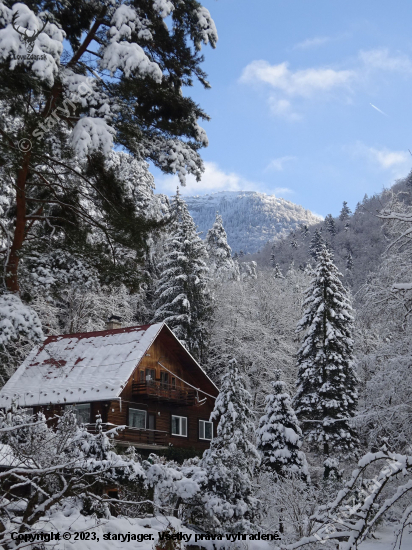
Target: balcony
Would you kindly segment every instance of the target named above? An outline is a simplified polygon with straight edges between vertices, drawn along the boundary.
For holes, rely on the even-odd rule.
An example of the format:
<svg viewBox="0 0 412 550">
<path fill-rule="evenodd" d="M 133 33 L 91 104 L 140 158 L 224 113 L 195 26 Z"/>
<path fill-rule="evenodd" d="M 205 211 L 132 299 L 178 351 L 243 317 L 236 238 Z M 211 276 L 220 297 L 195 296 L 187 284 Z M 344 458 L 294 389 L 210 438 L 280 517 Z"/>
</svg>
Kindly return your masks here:
<svg viewBox="0 0 412 550">
<path fill-rule="evenodd" d="M 103 423 L 102 426 L 103 432 L 107 432 L 116 428 L 119 428 L 114 438 L 117 443 L 123 446 L 134 446 L 138 448 L 167 448 L 167 442 L 168 432 L 164 431 L 147 429 L 143 429 L 126 426 L 120 426 L 110 423 Z M 96 424 L 86 424 L 86 429 L 91 433 L 97 433 Z"/>
<path fill-rule="evenodd" d="M 170 405 L 181 406 L 194 406 L 195 402 L 196 392 L 195 390 L 187 390 L 161 382 L 152 380 L 144 382 L 133 382 L 132 387 L 132 392 L 133 396 L 137 396 L 145 398 L 149 400 L 164 401 L 168 402 Z"/>
</svg>

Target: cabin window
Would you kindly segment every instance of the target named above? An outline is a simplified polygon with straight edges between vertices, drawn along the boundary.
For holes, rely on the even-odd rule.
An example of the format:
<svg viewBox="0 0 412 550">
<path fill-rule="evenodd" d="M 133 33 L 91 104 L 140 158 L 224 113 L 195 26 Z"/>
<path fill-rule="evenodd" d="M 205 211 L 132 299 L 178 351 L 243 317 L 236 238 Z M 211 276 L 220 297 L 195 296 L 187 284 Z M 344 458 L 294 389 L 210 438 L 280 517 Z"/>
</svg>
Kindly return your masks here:
<svg viewBox="0 0 412 550">
<path fill-rule="evenodd" d="M 206 440 L 212 440 L 213 436 L 213 423 L 209 421 L 201 420 L 199 420 L 199 439 Z"/>
<path fill-rule="evenodd" d="M 161 371 L 160 374 L 160 378 L 161 386 L 167 388 L 167 387 L 169 383 L 169 373 L 167 372 Z"/>
<path fill-rule="evenodd" d="M 176 389 L 176 378 L 174 377 L 172 377 L 171 380 L 172 389 Z"/>
<path fill-rule="evenodd" d="M 129 426 L 132 427 L 140 429 L 146 429 L 146 411 L 129 408 Z"/>
<path fill-rule="evenodd" d="M 29 416 L 33 416 L 34 414 L 34 408 L 30 407 L 25 407 L 24 409 L 24 413 Z"/>
<path fill-rule="evenodd" d="M 155 369 L 146 369 L 146 381 L 154 381 L 155 379 L 156 373 Z"/>
<path fill-rule="evenodd" d="M 187 437 L 187 417 L 178 416 L 172 415 L 171 420 L 171 434 L 174 435 L 185 437 Z"/>
<path fill-rule="evenodd" d="M 142 384 L 145 380 L 145 374 L 143 370 L 142 370 L 140 371 L 139 372 L 139 380 Z"/>
<path fill-rule="evenodd" d="M 85 403 L 79 404 L 68 405 L 64 408 L 71 410 L 75 414 L 78 424 L 86 424 L 90 423 L 91 413 L 91 407 L 90 403 Z"/>
</svg>

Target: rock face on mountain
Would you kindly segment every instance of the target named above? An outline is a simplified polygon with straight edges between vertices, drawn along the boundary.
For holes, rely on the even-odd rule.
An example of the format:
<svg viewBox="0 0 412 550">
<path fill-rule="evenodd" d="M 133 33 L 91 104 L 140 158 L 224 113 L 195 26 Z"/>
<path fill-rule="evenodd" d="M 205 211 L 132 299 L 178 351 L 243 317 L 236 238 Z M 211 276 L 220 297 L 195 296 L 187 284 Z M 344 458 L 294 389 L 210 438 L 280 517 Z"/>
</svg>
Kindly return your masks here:
<svg viewBox="0 0 412 550">
<path fill-rule="evenodd" d="M 319 222 L 320 218 L 308 210 L 299 205 L 275 196 L 257 192 L 239 191 L 241 192 L 219 192 L 206 195 L 185 197 L 190 212 L 204 239 L 209 228 L 213 225 L 217 210 L 222 217 L 224 226 L 228 236 L 228 240 L 233 252 L 255 252 L 264 246 L 269 241 L 273 241 L 284 237 L 301 224 L 311 225 Z"/>
</svg>

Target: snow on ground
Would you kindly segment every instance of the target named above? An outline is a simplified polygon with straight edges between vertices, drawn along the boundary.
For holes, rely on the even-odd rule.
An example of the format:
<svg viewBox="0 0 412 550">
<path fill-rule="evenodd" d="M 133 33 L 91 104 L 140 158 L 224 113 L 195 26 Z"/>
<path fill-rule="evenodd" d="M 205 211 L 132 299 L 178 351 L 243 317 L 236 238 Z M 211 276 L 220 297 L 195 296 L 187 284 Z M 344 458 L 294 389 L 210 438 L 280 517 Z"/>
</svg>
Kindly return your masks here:
<svg viewBox="0 0 412 550">
<path fill-rule="evenodd" d="M 240 545 L 246 550 L 273 550 L 277 547 L 275 542 L 260 541 L 236 542 L 204 540 L 196 542 L 195 537 L 196 533 L 181 524 L 180 520 L 171 516 L 159 515 L 155 517 L 138 518 L 113 517 L 109 519 L 97 519 L 90 516 L 83 516 L 75 509 L 69 507 L 64 510 L 53 513 L 46 523 L 39 522 L 36 526 L 39 532 L 49 532 L 60 533 L 61 538 L 65 532 L 71 534 L 71 540 L 51 541 L 45 544 L 45 549 L 62 550 L 129 550 L 132 548 L 139 550 L 153 550 L 158 543 L 159 532 L 167 531 L 171 529 L 178 533 L 191 536 L 190 540 L 181 544 L 183 549 L 186 544 L 193 545 L 199 545 L 207 550 L 219 550 L 220 547 L 237 549 Z M 374 539 L 369 539 L 360 545 L 359 550 L 392 550 L 395 526 L 385 526 L 377 531 Z M 400 550 L 412 550 L 412 533 L 405 532 Z M 141 541 L 133 540 L 133 535 L 151 535 L 151 539 Z M 90 532 L 90 540 L 75 540 L 76 533 L 83 533 L 79 538 L 87 536 Z M 129 540 L 123 538 L 127 533 L 131 535 Z M 110 533 L 110 540 L 106 539 Z"/>
<path fill-rule="evenodd" d="M 377 539 L 370 539 L 366 541 L 360 545 L 359 550 L 393 550 L 394 535 L 395 527 L 389 526 L 385 526 L 379 529 L 375 535 Z M 401 546 L 399 550 L 412 550 L 412 530 L 409 534 L 406 530 L 403 537 Z"/>
<path fill-rule="evenodd" d="M 173 528 L 176 532 L 192 536 L 188 544 L 199 545 L 195 540 L 196 533 L 183 526 L 177 518 L 160 515 L 143 519 L 135 518 L 115 517 L 108 520 L 104 519 L 96 519 L 90 516 L 83 516 L 77 510 L 69 509 L 54 513 L 48 522 L 42 525 L 40 521 L 36 527 L 42 532 L 59 532 L 62 537 L 64 533 L 71 533 L 71 540 L 51 541 L 45 544 L 45 548 L 56 550 L 68 550 L 72 548 L 76 550 L 130 550 L 131 548 L 139 550 L 153 550 L 158 540 L 158 533 Z M 140 542 L 135 540 L 104 540 L 104 536 L 110 533 L 118 535 L 152 535 L 152 540 L 145 540 Z M 224 539 L 219 545 L 219 541 L 202 541 L 201 546 L 207 550 L 214 550 L 214 545 L 217 550 L 221 544 L 226 550 L 231 547 L 235 548 L 239 546 L 239 542 L 233 544 Z M 242 541 L 243 545 L 248 544 L 248 550 L 273 550 L 273 544 L 266 541 L 251 541 L 247 543 Z M 93 533 L 97 533 L 95 540 L 74 540 L 76 532 L 90 533 L 90 539 L 94 537 Z"/>
</svg>

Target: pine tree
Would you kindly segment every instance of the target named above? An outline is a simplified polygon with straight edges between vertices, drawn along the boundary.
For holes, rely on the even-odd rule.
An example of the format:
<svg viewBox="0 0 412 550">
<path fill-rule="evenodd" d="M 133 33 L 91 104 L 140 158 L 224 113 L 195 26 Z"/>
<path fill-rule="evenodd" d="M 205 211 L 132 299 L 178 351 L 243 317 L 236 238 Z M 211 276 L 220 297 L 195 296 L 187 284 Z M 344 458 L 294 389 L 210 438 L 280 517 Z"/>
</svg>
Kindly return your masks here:
<svg viewBox="0 0 412 550">
<path fill-rule="evenodd" d="M 320 230 L 316 229 L 310 242 L 309 252 L 312 257 L 316 260 L 318 254 L 325 242 L 322 235 Z"/>
<path fill-rule="evenodd" d="M 200 53 L 203 44 L 217 45 L 217 32 L 208 10 L 195 0 L 119 0 L 115 2 L 46 2 L 35 0 L 28 3 L 2 3 L 0 24 L 1 44 L 0 78 L 3 90 L 0 111 L 2 125 L 0 187 L 9 186 L 11 202 L 5 258 L 6 286 L 10 292 L 19 292 L 19 263 L 25 251 L 26 242 L 34 241 L 39 226 L 50 226 L 55 234 L 76 229 L 79 218 L 87 228 L 100 225 L 109 247 L 113 244 L 113 234 L 99 215 L 89 215 L 97 209 L 83 204 L 92 197 L 103 211 L 124 222 L 123 233 L 132 228 L 137 236 L 139 227 L 129 206 L 122 181 L 113 176 L 105 161 L 116 144 L 137 160 L 149 160 L 165 173 L 177 173 L 182 183 L 189 172 L 199 180 L 204 168 L 198 150 L 207 145 L 207 135 L 197 122 L 208 117 L 195 101 L 182 92 L 197 79 L 206 88 L 210 87 L 201 65 L 203 57 Z M 21 39 L 21 33 L 33 37 L 38 31 L 38 37 L 30 43 Z"/>
<path fill-rule="evenodd" d="M 227 241 L 227 235 L 223 225 L 222 217 L 217 212 L 215 222 L 212 228 L 208 232 L 205 240 L 211 271 L 220 279 L 226 280 L 239 278 L 239 268 L 237 263 L 232 259 L 231 252 L 231 248 Z"/>
<path fill-rule="evenodd" d="M 208 339 L 208 330 L 207 326 L 212 313 L 212 303 L 210 294 L 207 287 L 208 275 L 208 269 L 205 262 L 207 255 L 204 243 L 197 234 L 196 227 L 178 190 L 172 201 L 172 213 L 175 217 L 174 226 L 166 243 L 166 249 L 165 258 L 161 260 L 158 266 L 160 277 L 155 293 L 156 297 L 154 305 L 156 309 L 152 322 L 165 321 L 175 334 L 195 357 L 200 361 L 205 361 Z"/>
<path fill-rule="evenodd" d="M 278 264 L 276 263 L 274 267 L 274 278 L 277 279 L 284 279 L 284 275 L 282 273 L 280 268 Z"/>
<path fill-rule="evenodd" d="M 306 293 L 303 316 L 297 327 L 298 332 L 306 331 L 298 355 L 298 371 L 297 393 L 294 399 L 294 406 L 305 436 L 311 445 L 317 447 L 323 446 L 324 454 L 340 451 L 350 453 L 356 449 L 358 442 L 355 431 L 349 422 L 354 415 L 357 402 L 357 377 L 354 369 L 352 332 L 353 328 L 352 310 L 347 293 L 340 279 L 341 276 L 333 262 L 331 253 L 324 245 L 318 254 L 314 277 Z"/>
<path fill-rule="evenodd" d="M 252 405 L 252 398 L 245 386 L 245 382 L 238 369 L 236 360 L 232 359 L 229 363 L 228 371 L 222 379 L 221 389 L 211 416 L 211 420 L 218 420 L 217 434 L 212 440 L 209 449 L 205 451 L 201 463 L 207 474 L 206 501 L 210 503 L 209 514 L 213 514 L 220 528 L 226 527 L 235 530 L 245 530 L 245 522 L 253 520 L 255 505 L 251 496 L 252 488 L 252 479 L 254 470 L 260 463 L 260 456 L 252 440 L 254 432 Z M 216 506 L 216 498 L 221 504 Z"/>
<path fill-rule="evenodd" d="M 351 211 L 346 201 L 344 201 L 343 204 L 339 217 L 340 221 L 344 221 L 348 220 L 352 212 Z"/>
<path fill-rule="evenodd" d="M 333 238 L 336 234 L 336 227 L 334 219 L 331 214 L 328 214 L 325 219 L 325 226 L 327 230 L 331 235 Z"/>
<path fill-rule="evenodd" d="M 297 476 L 304 480 L 308 480 L 308 467 L 305 455 L 300 449 L 302 434 L 296 415 L 292 407 L 292 403 L 284 382 L 279 380 L 279 373 L 277 373 L 276 381 L 272 382 L 273 392 L 266 397 L 265 414 L 260 418 L 259 427 L 257 431 L 257 447 L 261 454 L 263 467 L 274 471 L 279 477 L 286 477 Z"/>
</svg>

